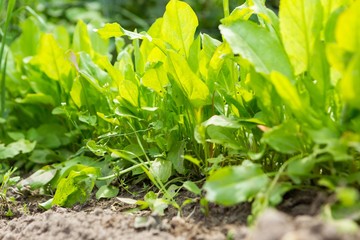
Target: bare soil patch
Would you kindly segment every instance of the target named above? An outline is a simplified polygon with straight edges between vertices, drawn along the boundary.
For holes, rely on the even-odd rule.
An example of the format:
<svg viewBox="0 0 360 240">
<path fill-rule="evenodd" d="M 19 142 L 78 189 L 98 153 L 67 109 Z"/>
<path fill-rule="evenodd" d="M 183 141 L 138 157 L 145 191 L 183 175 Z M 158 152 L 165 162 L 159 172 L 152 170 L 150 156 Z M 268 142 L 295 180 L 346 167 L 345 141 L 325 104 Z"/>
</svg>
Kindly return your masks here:
<svg viewBox="0 0 360 240">
<path fill-rule="evenodd" d="M 181 218 L 175 209 L 169 208 L 163 217 L 152 215 L 150 211 L 143 211 L 131 212 L 131 207 L 115 199 L 109 200 L 92 200 L 83 205 L 78 205 L 71 209 L 56 207 L 44 212 L 36 206 L 40 199 L 21 199 L 14 208 L 16 217 L 11 219 L 2 217 L 0 221 L 0 239 L 9 240 L 22 239 L 35 240 L 50 239 L 77 239 L 81 240 L 102 239 L 145 239 L 149 240 L 170 239 L 219 240 L 224 239 L 271 240 L 333 240 L 342 239 L 347 240 L 360 239 L 360 233 L 347 234 L 341 233 L 330 223 L 323 221 L 318 214 L 322 205 L 326 203 L 329 198 L 326 194 L 313 191 L 292 191 L 286 195 L 282 204 L 277 209 L 270 209 L 261 215 L 254 226 L 250 227 L 246 226 L 246 220 L 250 212 L 250 204 L 243 204 L 233 207 L 221 207 L 210 203 L 208 216 L 204 215 L 200 210 L 198 203 L 190 204 L 183 208 Z M 186 196 L 187 192 L 181 195 Z"/>
</svg>

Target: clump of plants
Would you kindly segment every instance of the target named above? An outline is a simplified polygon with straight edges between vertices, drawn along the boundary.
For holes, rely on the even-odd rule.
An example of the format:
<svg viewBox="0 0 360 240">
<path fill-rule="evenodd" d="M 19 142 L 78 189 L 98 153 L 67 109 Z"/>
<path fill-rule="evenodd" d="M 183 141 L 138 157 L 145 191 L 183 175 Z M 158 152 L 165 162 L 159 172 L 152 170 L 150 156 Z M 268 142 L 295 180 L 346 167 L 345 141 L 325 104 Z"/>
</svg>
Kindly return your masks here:
<svg viewBox="0 0 360 240">
<path fill-rule="evenodd" d="M 198 19 L 189 5 L 179 0 L 170 0 L 163 15 L 146 32 L 128 31 L 116 23 L 103 24 L 78 22 L 72 35 L 63 27 L 38 26 L 38 18 L 30 17 L 21 22 L 22 34 L 6 47 L 7 65 L 3 80 L 3 110 L 2 125 L 4 141 L 0 147 L 0 158 L 4 165 L 17 164 L 25 170 L 36 170 L 33 174 L 19 183 L 19 188 L 28 187 L 53 194 L 53 198 L 42 205 L 46 208 L 56 205 L 67 206 L 85 202 L 95 188 L 97 198 L 109 198 L 118 195 L 119 185 L 146 182 L 154 186 L 157 192 L 149 191 L 144 200 L 134 202 L 161 214 L 169 203 L 181 209 L 181 204 L 176 202 L 176 195 L 183 187 L 199 196 L 205 209 L 208 201 L 228 206 L 251 201 L 254 216 L 266 208 L 280 203 L 284 194 L 293 189 L 317 187 L 334 193 L 336 200 L 330 210 L 333 217 L 359 220 L 359 203 L 360 101 L 357 80 L 360 76 L 360 42 L 358 14 L 360 7 L 359 1 L 282 0 L 278 16 L 260 0 L 247 1 L 230 13 L 228 1 L 224 1 L 224 16 L 219 27 L 222 42 L 206 34 L 197 34 Z M 2 154 L 15 146 L 16 155 Z M 115 49 L 116 57 L 112 56 L 109 49 Z"/>
</svg>

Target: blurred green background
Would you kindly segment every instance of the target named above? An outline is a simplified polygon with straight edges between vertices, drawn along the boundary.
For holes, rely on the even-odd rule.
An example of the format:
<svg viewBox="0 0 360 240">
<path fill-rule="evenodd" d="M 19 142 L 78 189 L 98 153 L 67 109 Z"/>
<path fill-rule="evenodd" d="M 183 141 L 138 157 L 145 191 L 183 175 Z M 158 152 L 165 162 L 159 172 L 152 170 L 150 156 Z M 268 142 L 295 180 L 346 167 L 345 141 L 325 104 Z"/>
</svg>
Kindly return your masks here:
<svg viewBox="0 0 360 240">
<path fill-rule="evenodd" d="M 138 31 L 147 30 L 152 23 L 159 17 L 163 15 L 168 0 L 92 0 L 90 1 L 80 0 L 18 0 L 18 7 L 30 6 L 34 10 L 42 16 L 48 21 L 58 24 L 64 24 L 75 23 L 79 18 L 87 22 L 93 21 L 118 22 L 125 28 L 129 30 L 137 29 Z M 199 19 L 199 30 L 214 36 L 218 36 L 218 29 L 219 21 L 223 16 L 223 0 L 184 0 L 189 3 L 197 14 Z M 230 0 L 230 4 L 231 10 L 245 2 L 245 0 Z M 277 11 L 279 0 L 267 0 L 267 5 Z"/>
</svg>

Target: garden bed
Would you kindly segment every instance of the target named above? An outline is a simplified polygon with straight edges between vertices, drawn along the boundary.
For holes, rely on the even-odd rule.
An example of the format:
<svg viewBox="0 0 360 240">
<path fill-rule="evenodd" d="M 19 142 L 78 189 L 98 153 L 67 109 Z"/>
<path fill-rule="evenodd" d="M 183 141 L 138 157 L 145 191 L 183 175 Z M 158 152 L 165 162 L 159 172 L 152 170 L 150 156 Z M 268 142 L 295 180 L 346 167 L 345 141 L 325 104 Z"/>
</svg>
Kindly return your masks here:
<svg viewBox="0 0 360 240">
<path fill-rule="evenodd" d="M 249 204 L 241 204 L 234 207 L 223 207 L 213 204 L 209 206 L 208 216 L 204 215 L 196 202 L 188 205 L 182 209 L 182 217 L 178 216 L 178 211 L 170 208 L 165 211 L 165 216 L 152 215 L 150 211 L 133 211 L 134 206 L 125 204 L 116 198 L 109 200 L 91 200 L 82 205 L 77 205 L 70 209 L 55 207 L 45 212 L 36 206 L 39 199 L 28 200 L 24 199 L 17 202 L 16 206 L 13 206 L 15 217 L 11 219 L 1 218 L 0 223 L 0 239 L 70 239 L 152 239 L 252 239 L 260 240 L 283 239 L 302 239 L 306 240 L 313 239 L 360 239 L 360 233 L 340 233 L 339 226 L 324 220 L 319 213 L 322 208 L 331 198 L 324 193 L 313 191 L 293 191 L 286 195 L 283 202 L 279 205 L 278 210 L 270 209 L 264 212 L 258 219 L 253 227 L 248 227 L 246 221 L 251 209 Z M 182 192 L 179 197 L 184 199 L 189 197 L 186 192 Z"/>
</svg>

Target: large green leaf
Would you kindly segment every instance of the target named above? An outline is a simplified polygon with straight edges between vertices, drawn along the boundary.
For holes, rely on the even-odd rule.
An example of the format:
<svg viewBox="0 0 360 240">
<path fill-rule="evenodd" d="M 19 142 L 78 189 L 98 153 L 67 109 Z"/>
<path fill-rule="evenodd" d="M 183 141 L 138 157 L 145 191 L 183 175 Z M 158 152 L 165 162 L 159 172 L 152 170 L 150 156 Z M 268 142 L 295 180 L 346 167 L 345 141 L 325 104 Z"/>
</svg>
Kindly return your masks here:
<svg viewBox="0 0 360 240">
<path fill-rule="evenodd" d="M 234 130 L 230 129 L 230 128 L 211 125 L 207 127 L 206 131 L 209 137 L 206 141 L 222 145 L 229 148 L 236 149 L 241 149 L 242 147 L 240 144 L 240 142 L 236 141 L 235 137 Z"/>
<path fill-rule="evenodd" d="M 279 72 L 291 79 L 293 79 L 293 74 L 290 62 L 278 38 L 277 38 L 265 29 L 249 21 L 238 20 L 236 21 L 224 21 L 224 25 L 220 25 L 220 30 L 223 36 L 230 45 L 235 55 L 236 54 L 240 54 L 242 58 L 243 58 L 250 62 L 258 72 L 268 75 L 273 71 Z"/>
<path fill-rule="evenodd" d="M 292 154 L 303 151 L 304 150 L 303 141 L 304 143 L 303 135 L 300 131 L 300 125 L 293 121 L 288 121 L 284 123 L 265 132 L 261 140 L 269 145 L 274 149 L 279 152 L 283 153 Z"/>
<path fill-rule="evenodd" d="M 190 101 L 194 106 L 200 106 L 208 104 L 210 101 L 209 94 L 209 90 L 206 84 L 192 71 L 187 62 L 185 58 L 179 54 L 172 51 L 169 51 L 168 53 L 170 65 L 172 66 L 171 71 L 177 83 L 182 89 Z"/>
<path fill-rule="evenodd" d="M 285 48 L 296 74 L 300 74 L 308 69 L 311 63 L 315 44 L 319 37 L 323 25 L 322 16 L 322 6 L 320 0 L 282 0 L 279 13 L 280 19 L 280 28 L 282 40 Z"/>
<path fill-rule="evenodd" d="M 71 69 L 71 65 L 67 58 L 64 50 L 60 48 L 53 35 L 49 34 L 43 34 L 41 37 L 39 50 L 37 55 L 32 58 L 31 63 L 35 65 L 39 66 L 40 70 L 44 72 L 47 76 L 54 80 L 62 80 L 63 78 L 68 76 Z"/>
<path fill-rule="evenodd" d="M 360 76 L 360 50 L 353 58 L 350 63 L 340 83 L 341 94 L 343 99 L 354 107 L 360 109 L 360 86 L 359 82 Z"/>
<path fill-rule="evenodd" d="M 169 82 L 169 80 L 167 76 L 166 71 L 162 63 L 159 63 L 146 70 L 141 80 L 141 83 L 145 86 L 153 90 L 157 93 L 162 96 L 165 94 L 165 87 Z"/>
<path fill-rule="evenodd" d="M 171 147 L 167 156 L 167 158 L 172 164 L 174 168 L 178 173 L 183 174 L 186 172 L 186 169 L 184 165 L 184 160 L 185 144 L 184 142 L 176 141 L 178 142 L 174 142 Z"/>
<path fill-rule="evenodd" d="M 30 142 L 29 140 L 23 139 L 19 139 L 18 141 L 14 142 L 11 143 L 6 146 L 5 145 L 0 143 L 0 159 L 3 159 L 12 158 L 21 153 L 27 153 L 32 152 L 36 145 L 36 142 Z"/>
<path fill-rule="evenodd" d="M 176 0 L 172 0 L 166 5 L 166 10 L 163 17 L 162 29 L 161 29 L 163 40 L 164 40 L 172 45 L 172 47 L 187 57 L 189 53 L 189 50 L 194 39 L 194 35 L 198 24 L 197 16 L 188 4 L 184 2 Z"/>
<path fill-rule="evenodd" d="M 56 174 L 58 170 L 49 167 L 45 167 L 37 171 L 28 177 L 19 182 L 18 185 L 20 187 L 28 187 L 28 186 L 32 189 L 37 189 L 43 187 L 47 184 L 53 179 Z"/>
<path fill-rule="evenodd" d="M 88 33 L 87 26 L 81 19 L 77 24 L 75 28 L 73 39 L 73 49 L 77 52 L 85 52 L 89 54 L 91 56 L 93 56 L 94 51 L 93 50 L 90 38 Z"/>
<path fill-rule="evenodd" d="M 56 205 L 60 206 L 71 207 L 75 204 L 78 203 L 82 204 L 89 198 L 93 188 L 95 184 L 95 178 L 101 174 L 98 168 L 83 166 L 79 166 L 79 171 L 72 170 L 66 178 L 62 178 L 58 184 L 57 189 L 55 193 L 52 205 Z"/>
<path fill-rule="evenodd" d="M 335 35 L 336 35 L 336 39 L 340 47 L 350 52 L 360 52 L 360 20 L 359 16 L 360 8 L 360 1 L 354 1 L 349 8 L 342 13 L 339 17 L 337 24 Z"/>
<path fill-rule="evenodd" d="M 206 198 L 210 201 L 229 206 L 229 205 L 233 205 L 241 202 L 248 201 L 255 197 L 256 194 L 267 186 L 269 179 L 263 172 L 260 165 L 251 162 L 247 160 L 240 166 L 230 166 L 222 168 L 211 175 L 206 182 L 203 188 L 207 191 Z"/>
<path fill-rule="evenodd" d="M 39 44 L 40 36 L 40 28 L 35 18 L 31 17 L 20 23 L 21 30 L 22 28 L 22 33 L 20 37 L 15 40 L 12 45 L 11 48 L 15 57 L 24 58 L 24 57 L 36 55 L 37 51 L 37 48 Z"/>
<path fill-rule="evenodd" d="M 294 84 L 293 85 L 289 79 L 280 73 L 275 71 L 270 74 L 270 79 L 277 92 L 282 99 L 286 106 L 290 108 L 295 116 L 297 116 L 299 120 L 303 121 L 311 126 L 315 128 L 320 127 L 321 123 L 317 116 L 317 114 L 307 103 L 303 101 Z"/>
</svg>

